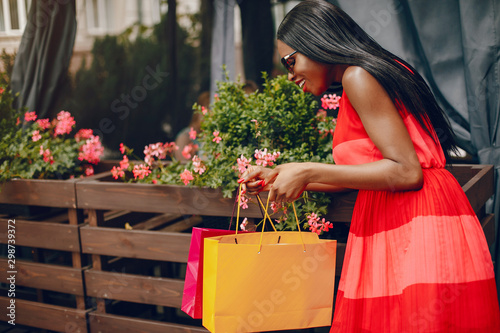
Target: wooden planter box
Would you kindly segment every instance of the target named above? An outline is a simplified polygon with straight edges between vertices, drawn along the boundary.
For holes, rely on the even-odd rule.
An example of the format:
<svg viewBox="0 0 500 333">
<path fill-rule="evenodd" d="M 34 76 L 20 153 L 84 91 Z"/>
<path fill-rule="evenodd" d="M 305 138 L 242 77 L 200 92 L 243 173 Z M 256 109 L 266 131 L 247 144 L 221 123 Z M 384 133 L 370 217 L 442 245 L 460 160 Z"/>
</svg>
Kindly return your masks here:
<svg viewBox="0 0 500 333">
<path fill-rule="evenodd" d="M 16 256 L 15 260 L 16 312 L 16 324 L 29 326 L 59 332 L 78 332 L 83 333 L 88 331 L 87 322 L 88 312 L 84 287 L 83 274 L 85 264 L 82 260 L 80 237 L 80 228 L 84 221 L 82 211 L 77 209 L 75 183 L 81 179 L 59 180 L 37 180 L 16 179 L 0 184 L 0 231 L 0 243 L 3 249 L 7 249 L 8 239 L 7 235 L 8 225 L 15 221 L 15 242 Z M 9 262 L 7 257 L 0 257 L 0 281 L 5 282 L 12 269 L 7 269 Z M 0 299 L 0 307 L 8 307 L 11 298 L 3 296 Z M 0 320 L 7 322 L 6 310 L 0 316 Z"/>
<path fill-rule="evenodd" d="M 15 275 L 15 294 L 16 314 L 15 321 L 16 325 L 23 325 L 61 332 L 69 331 L 82 333 L 87 332 L 87 315 L 83 277 L 83 273 L 79 234 L 79 220 L 77 209 L 70 208 L 57 214 L 33 219 L 28 219 L 16 216 L 0 217 L 0 230 L 8 230 L 10 224 L 15 226 L 15 263 L 4 257 L 0 259 L 0 281 L 5 282 L 9 276 Z M 5 309 L 13 298 L 5 296 L 0 297 L 0 306 Z M 7 232 L 0 232 L 0 244 L 8 244 L 8 237 Z M 8 322 L 7 313 L 5 310 L 0 316 L 0 320 Z"/>
<path fill-rule="evenodd" d="M 104 172 L 94 177 L 80 181 L 76 185 L 79 208 L 105 209 L 125 209 L 133 211 L 146 212 L 193 214 L 212 216 L 231 216 L 233 209 L 234 199 L 223 198 L 221 190 L 215 189 L 184 186 L 123 183 L 113 180 L 109 172 Z M 464 190 L 475 212 L 480 216 L 485 203 L 494 193 L 494 169 L 492 165 L 482 165 L 458 164 L 447 167 L 449 171 L 453 174 Z M 332 194 L 332 203 L 329 209 L 328 217 L 334 222 L 350 222 L 357 192 L 353 191 L 348 193 Z M 260 218 L 262 214 L 256 205 L 251 205 L 244 213 L 246 217 Z"/>
<path fill-rule="evenodd" d="M 0 203 L 7 204 L 29 205 L 51 207 L 76 208 L 75 186 L 74 185 L 76 180 L 41 180 L 19 179 L 15 179 L 0 185 Z"/>
</svg>

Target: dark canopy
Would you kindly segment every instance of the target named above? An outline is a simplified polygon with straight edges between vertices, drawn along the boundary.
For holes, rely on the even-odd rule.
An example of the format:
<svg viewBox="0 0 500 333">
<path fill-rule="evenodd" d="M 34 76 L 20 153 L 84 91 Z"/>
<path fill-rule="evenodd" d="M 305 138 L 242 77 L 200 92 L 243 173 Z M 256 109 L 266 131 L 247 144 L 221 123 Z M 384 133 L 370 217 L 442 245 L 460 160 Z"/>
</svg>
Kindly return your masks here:
<svg viewBox="0 0 500 333">
<path fill-rule="evenodd" d="M 17 103 L 17 107 L 27 107 L 29 111 L 36 111 L 40 118 L 54 116 L 49 113 L 56 111 L 52 109 L 55 105 L 62 83 L 67 76 L 67 72 L 72 54 L 76 30 L 75 0 L 33 0 L 29 11 L 27 23 L 15 61 L 11 79 L 12 91 L 20 93 Z"/>
</svg>

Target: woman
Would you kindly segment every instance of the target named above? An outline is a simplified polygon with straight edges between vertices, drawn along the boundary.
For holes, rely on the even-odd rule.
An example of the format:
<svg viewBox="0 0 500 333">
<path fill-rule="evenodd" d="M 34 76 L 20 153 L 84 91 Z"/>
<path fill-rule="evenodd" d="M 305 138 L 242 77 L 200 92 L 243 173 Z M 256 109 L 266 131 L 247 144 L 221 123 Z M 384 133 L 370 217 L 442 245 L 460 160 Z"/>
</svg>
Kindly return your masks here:
<svg viewBox="0 0 500 333">
<path fill-rule="evenodd" d="M 324 0 L 307 0 L 297 5 L 284 19 L 278 30 L 278 50 L 289 72 L 288 77 L 306 91 L 320 96 L 332 83 L 342 83 L 343 93 L 333 143 L 334 165 L 314 163 L 293 163 L 280 165 L 273 169 L 257 167 L 246 173 L 241 180 L 248 195 L 269 190 L 270 200 L 289 203 L 299 197 L 304 190 L 323 191 L 338 191 L 344 189 L 359 189 L 354 210 L 337 297 L 331 332 L 454 332 L 500 332 L 500 314 L 491 258 L 480 224 L 463 191 L 452 175 L 444 169 L 448 152 L 455 147 L 452 130 L 422 77 L 405 61 L 385 50 L 374 41 L 343 11 Z"/>
</svg>

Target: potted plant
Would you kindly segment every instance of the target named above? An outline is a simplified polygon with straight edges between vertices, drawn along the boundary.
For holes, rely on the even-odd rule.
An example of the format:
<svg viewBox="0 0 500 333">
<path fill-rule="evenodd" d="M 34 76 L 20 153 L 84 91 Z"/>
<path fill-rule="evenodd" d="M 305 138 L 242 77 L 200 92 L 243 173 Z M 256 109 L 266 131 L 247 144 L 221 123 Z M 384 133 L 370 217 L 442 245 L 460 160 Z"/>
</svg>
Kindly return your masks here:
<svg viewBox="0 0 500 333">
<path fill-rule="evenodd" d="M 132 150 L 122 144 L 120 148 L 123 158 L 119 166 L 115 166 L 112 171 L 114 178 L 129 182 L 172 185 L 219 189 L 224 198 L 232 198 L 238 187 L 237 179 L 252 164 L 272 167 L 280 163 L 310 161 L 333 163 L 331 152 L 331 142 L 336 120 L 328 112 L 337 108 L 339 97 L 332 95 L 325 95 L 322 99 L 322 108 L 318 109 L 318 104 L 312 95 L 303 93 L 298 87 L 283 76 L 271 79 L 264 75 L 265 82 L 262 90 L 250 94 L 246 93 L 241 82 L 219 82 L 217 93 L 212 104 L 208 109 L 199 105 L 194 106 L 195 112 L 201 113 L 203 117 L 200 134 L 192 128 L 190 133 L 191 138 L 198 140 L 198 144 L 192 143 L 184 148 L 183 155 L 191 160 L 187 163 L 183 164 L 175 160 L 173 153 L 177 148 L 173 142 L 149 144 L 144 151 L 144 161 L 138 162 Z M 328 231 L 332 225 L 321 216 L 325 214 L 331 197 L 322 193 L 305 193 L 295 204 L 298 215 L 304 228 L 319 233 Z M 277 230 L 293 230 L 297 228 L 291 208 L 271 203 L 275 218 Z M 250 203 L 260 204 L 254 198 L 242 196 L 240 206 L 244 209 L 248 208 Z"/>
<path fill-rule="evenodd" d="M 0 203 L 60 207 L 76 207 L 73 180 L 80 177 L 92 175 L 94 171 L 93 166 L 98 164 L 103 153 L 103 149 L 99 137 L 94 135 L 91 129 L 82 129 L 75 133 L 75 120 L 68 111 L 60 111 L 55 119 L 44 118 L 40 119 L 35 112 L 12 108 L 13 97 L 11 91 L 4 87 L 0 87 L 0 184 Z"/>
</svg>

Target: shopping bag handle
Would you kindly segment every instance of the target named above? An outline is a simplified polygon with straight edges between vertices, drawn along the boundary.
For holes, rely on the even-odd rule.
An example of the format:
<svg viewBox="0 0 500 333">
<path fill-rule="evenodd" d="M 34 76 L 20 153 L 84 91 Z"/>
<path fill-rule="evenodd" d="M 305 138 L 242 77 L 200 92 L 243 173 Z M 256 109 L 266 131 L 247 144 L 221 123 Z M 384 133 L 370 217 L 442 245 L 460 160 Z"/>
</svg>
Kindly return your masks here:
<svg viewBox="0 0 500 333">
<path fill-rule="evenodd" d="M 266 207 L 264 207 L 262 202 L 261 199 L 257 193 L 256 196 L 259 202 L 259 207 L 263 216 L 263 224 L 262 231 L 264 231 L 265 221 L 267 217 L 271 222 L 271 219 L 267 212 L 267 210 L 269 203 L 269 196 L 268 198 Z M 242 186 L 240 183 L 238 191 L 238 195 L 235 202 L 235 206 L 237 203 L 237 212 L 236 231 L 236 235 L 238 232 L 239 214 L 240 210 L 241 200 L 242 190 L 241 192 Z M 277 232 L 276 228 L 275 228 L 274 224 L 270 223 L 275 232 Z M 234 206 L 233 208 L 233 217 L 234 215 Z"/>
<path fill-rule="evenodd" d="M 258 253 L 260 253 L 262 245 L 262 241 L 266 223 L 266 219 L 268 219 L 271 225 L 275 232 L 277 231 L 268 213 L 269 201 L 269 195 L 267 198 L 266 207 L 264 207 L 263 203 L 260 197 L 256 195 L 257 198 L 261 207 L 263 208 L 264 216 L 261 234 L 259 245 L 259 249 Z M 303 239 L 301 230 L 294 202 L 292 202 L 293 209 L 295 218 L 297 225 L 304 253 L 306 252 L 305 245 Z M 238 226 L 240 213 L 241 193 L 242 184 L 240 183 L 238 193 L 238 201 L 236 225 L 236 236 L 238 231 Z"/>
</svg>

